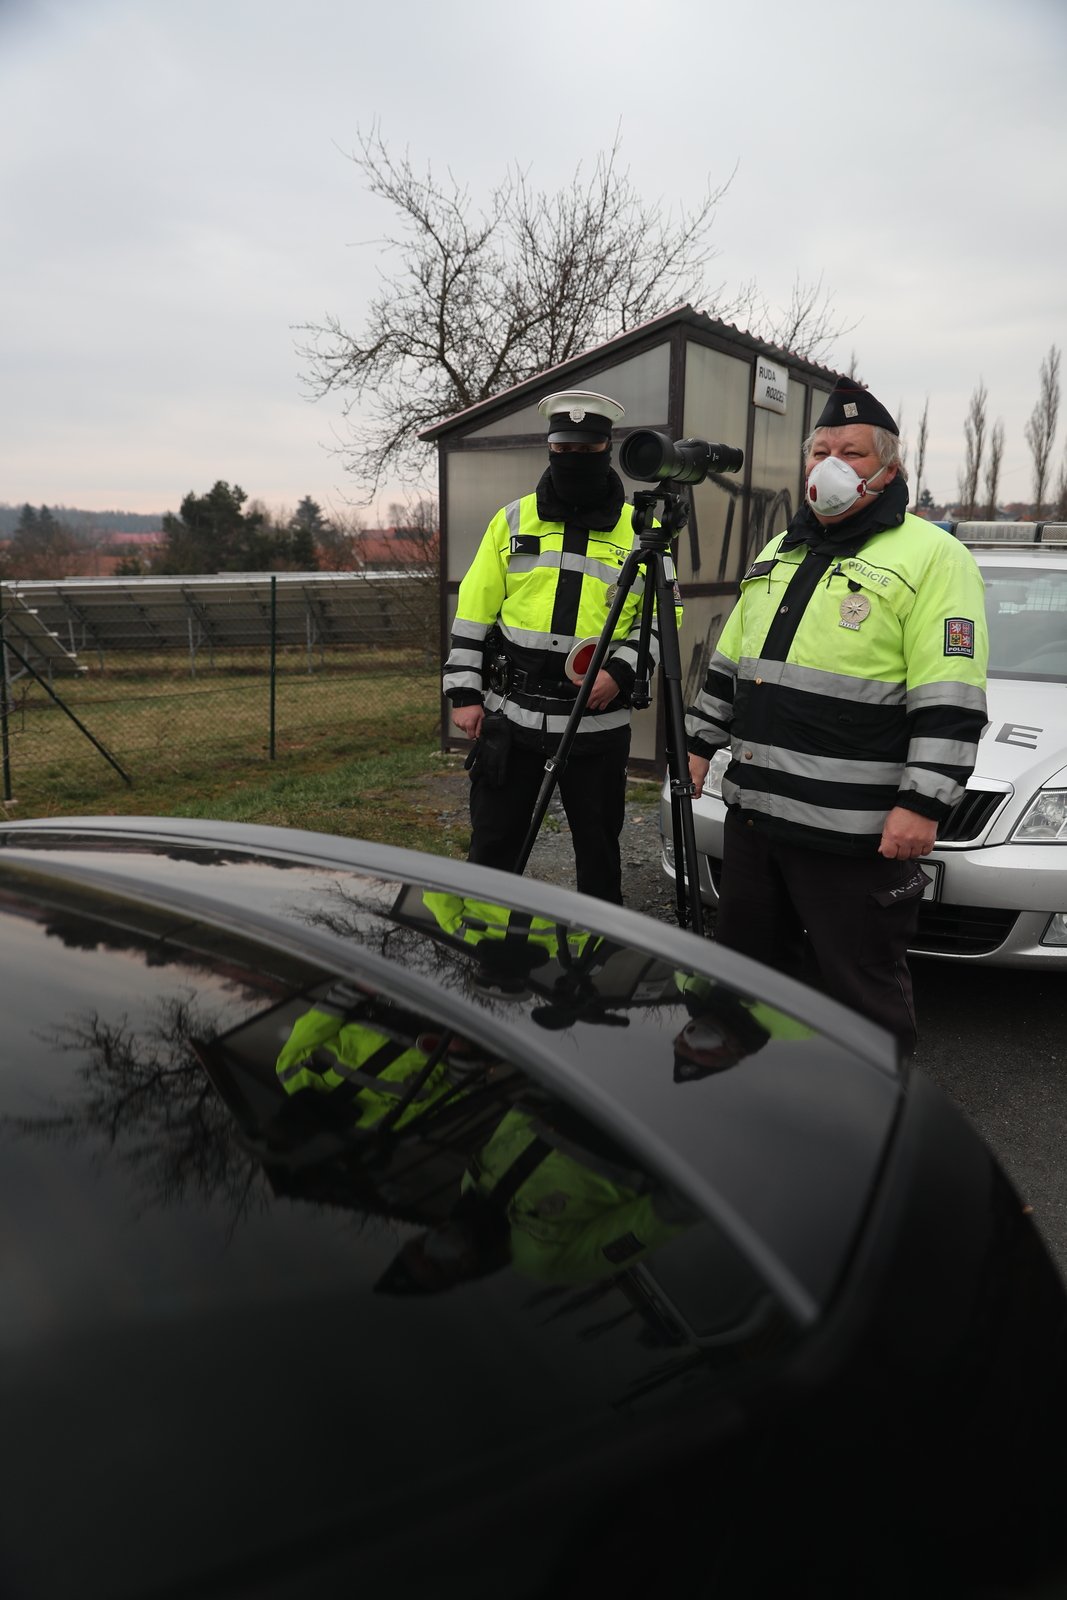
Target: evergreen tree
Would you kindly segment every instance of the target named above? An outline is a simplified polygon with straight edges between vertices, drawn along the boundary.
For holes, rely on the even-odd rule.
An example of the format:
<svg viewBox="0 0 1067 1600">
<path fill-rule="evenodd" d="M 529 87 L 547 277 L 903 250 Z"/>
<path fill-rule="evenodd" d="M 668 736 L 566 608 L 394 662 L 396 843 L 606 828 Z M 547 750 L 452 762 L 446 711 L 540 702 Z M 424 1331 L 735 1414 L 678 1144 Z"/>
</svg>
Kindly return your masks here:
<svg viewBox="0 0 1067 1600">
<path fill-rule="evenodd" d="M 38 510 L 27 504 L 22 508 L 16 529 L 8 549 L 5 575 L 10 578 L 32 580 L 63 578 L 76 573 L 79 562 L 79 544 L 72 531 L 43 504 Z"/>
<path fill-rule="evenodd" d="M 314 570 L 318 568 L 318 546 L 329 531 L 329 526 L 319 505 L 311 497 L 305 496 L 300 502 L 288 525 L 286 542 L 287 554 L 294 570 Z"/>
<path fill-rule="evenodd" d="M 219 479 L 208 493 L 198 496 L 190 491 L 182 501 L 179 516 L 167 512 L 163 520 L 164 548 L 155 570 L 162 573 L 210 573 L 232 571 L 262 570 L 269 560 L 271 541 L 262 510 L 243 512 L 242 508 L 248 497 L 241 487 Z"/>
</svg>

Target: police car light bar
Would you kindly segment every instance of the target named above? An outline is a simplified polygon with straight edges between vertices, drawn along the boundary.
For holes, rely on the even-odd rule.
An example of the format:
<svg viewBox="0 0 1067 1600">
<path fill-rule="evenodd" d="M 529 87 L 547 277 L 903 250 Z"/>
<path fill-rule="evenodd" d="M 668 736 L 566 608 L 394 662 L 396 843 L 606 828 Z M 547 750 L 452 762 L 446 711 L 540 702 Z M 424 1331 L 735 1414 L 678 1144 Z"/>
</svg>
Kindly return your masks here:
<svg viewBox="0 0 1067 1600">
<path fill-rule="evenodd" d="M 953 533 L 963 543 L 992 543 L 1061 544 L 1067 541 L 1067 523 L 1053 522 L 1038 522 L 942 521 L 938 525 Z"/>
</svg>

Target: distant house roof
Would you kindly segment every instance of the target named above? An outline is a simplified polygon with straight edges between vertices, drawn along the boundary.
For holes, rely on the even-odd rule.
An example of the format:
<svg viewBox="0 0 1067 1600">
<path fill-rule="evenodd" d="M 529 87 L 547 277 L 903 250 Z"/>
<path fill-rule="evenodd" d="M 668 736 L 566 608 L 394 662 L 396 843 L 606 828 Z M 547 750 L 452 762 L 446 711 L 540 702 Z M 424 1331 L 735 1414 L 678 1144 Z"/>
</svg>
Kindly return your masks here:
<svg viewBox="0 0 1067 1600">
<path fill-rule="evenodd" d="M 404 568 L 427 565 L 436 565 L 439 535 L 435 532 L 424 534 L 399 527 L 361 530 L 352 541 L 353 555 L 366 566 L 388 566 L 394 568 Z"/>
<path fill-rule="evenodd" d="M 651 335 L 661 332 L 666 335 L 678 327 L 690 327 L 728 340 L 733 344 L 787 361 L 793 369 L 821 378 L 831 388 L 839 375 L 835 370 L 808 360 L 684 304 L 633 328 L 611 340 L 590 348 L 571 358 L 464 410 L 456 413 L 419 432 L 419 438 L 430 443 L 455 429 L 472 427 L 485 415 L 510 408 L 545 389 L 548 382 L 564 384 L 569 374 L 622 355 L 635 345 L 647 343 Z"/>
</svg>

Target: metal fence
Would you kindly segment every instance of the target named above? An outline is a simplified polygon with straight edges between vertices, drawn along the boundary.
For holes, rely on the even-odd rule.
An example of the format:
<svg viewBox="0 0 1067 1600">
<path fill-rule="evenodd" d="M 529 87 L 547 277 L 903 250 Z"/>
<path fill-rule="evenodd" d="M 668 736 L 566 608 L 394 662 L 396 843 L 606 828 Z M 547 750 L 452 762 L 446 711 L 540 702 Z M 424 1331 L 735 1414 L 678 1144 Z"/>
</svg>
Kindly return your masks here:
<svg viewBox="0 0 1067 1600">
<path fill-rule="evenodd" d="M 436 574 L 405 573 L 236 575 L 232 577 L 21 582 L 0 585 L 3 690 L 0 729 L 3 799 L 37 811 L 125 787 L 179 781 L 183 786 L 298 756 L 325 764 L 369 745 L 382 748 L 431 738 L 439 722 L 439 618 Z"/>
</svg>

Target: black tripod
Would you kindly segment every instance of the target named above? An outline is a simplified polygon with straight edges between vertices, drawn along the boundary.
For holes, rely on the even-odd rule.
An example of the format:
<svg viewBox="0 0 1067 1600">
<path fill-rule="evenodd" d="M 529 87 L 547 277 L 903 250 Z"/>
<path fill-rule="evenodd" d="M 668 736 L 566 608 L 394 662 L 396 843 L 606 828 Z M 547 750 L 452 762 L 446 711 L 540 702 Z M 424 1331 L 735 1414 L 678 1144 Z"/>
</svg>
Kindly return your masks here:
<svg viewBox="0 0 1067 1600">
<path fill-rule="evenodd" d="M 675 590 L 665 566 L 672 538 L 687 524 L 689 508 L 687 498 L 666 489 L 636 491 L 632 523 L 639 540 L 622 565 L 611 607 L 554 756 L 547 760 L 531 823 L 514 871 L 520 875 L 525 869 L 559 775 L 565 767 L 589 695 L 613 637 L 614 629 L 641 567 L 646 568 L 632 705 L 638 710 L 648 706 L 652 697 L 649 655 L 653 617 L 653 595 L 659 623 L 660 665 L 665 679 L 667 710 L 666 750 L 670 780 L 678 923 L 702 935 L 703 929 L 692 806 L 694 791 L 689 775 L 685 736 L 680 653 L 675 612 Z M 663 501 L 659 527 L 653 526 L 656 502 Z"/>
</svg>

